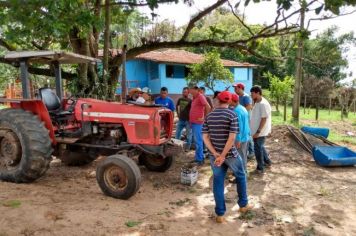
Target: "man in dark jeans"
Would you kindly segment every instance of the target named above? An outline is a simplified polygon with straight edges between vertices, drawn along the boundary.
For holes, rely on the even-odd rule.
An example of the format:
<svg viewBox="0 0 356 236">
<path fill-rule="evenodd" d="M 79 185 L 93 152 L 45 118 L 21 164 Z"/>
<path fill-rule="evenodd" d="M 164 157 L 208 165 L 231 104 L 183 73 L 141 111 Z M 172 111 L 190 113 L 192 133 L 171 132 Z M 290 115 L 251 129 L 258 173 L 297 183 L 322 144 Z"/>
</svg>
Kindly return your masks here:
<svg viewBox="0 0 356 236">
<path fill-rule="evenodd" d="M 228 108 L 231 100 L 231 93 L 228 91 L 223 91 L 217 95 L 219 102 L 218 106 L 210 113 L 206 117 L 203 127 L 203 140 L 209 151 L 210 162 L 213 173 L 213 190 L 215 202 L 216 223 L 222 223 L 225 221 L 224 216 L 226 209 L 224 194 L 224 182 L 226 174 L 228 168 L 230 168 L 234 174 L 236 178 L 238 198 L 239 211 L 244 213 L 251 209 L 253 206 L 248 204 L 247 189 L 247 182 L 242 160 L 238 154 L 235 144 L 234 146 L 236 135 L 239 132 L 238 127 L 238 123 L 236 114 Z"/>
<path fill-rule="evenodd" d="M 237 83 L 233 85 L 235 93 L 239 96 L 239 101 L 240 105 L 244 106 L 250 115 L 252 107 L 252 100 L 250 96 L 244 91 L 245 87 L 246 86 L 242 83 Z M 253 140 L 251 137 L 248 142 L 248 158 L 252 158 L 255 154 L 254 153 L 254 149 Z"/>
<path fill-rule="evenodd" d="M 268 156 L 267 152 L 264 146 L 265 141 L 266 137 L 270 134 L 271 130 L 271 107 L 269 103 L 266 99 L 262 97 L 262 90 L 260 86 L 253 86 L 250 91 L 251 92 L 251 96 L 254 101 L 254 105 L 251 112 L 251 117 L 250 128 L 251 134 L 253 138 L 254 144 L 255 155 L 257 163 L 256 173 L 264 173 L 265 167 L 271 166 L 271 161 Z"/>
<path fill-rule="evenodd" d="M 191 146 L 192 140 L 192 134 L 189 122 L 189 115 L 191 104 L 191 100 L 192 99 L 188 98 L 189 93 L 189 89 L 188 87 L 184 87 L 182 93 L 182 97 L 178 99 L 176 106 L 176 110 L 178 115 L 179 120 L 176 125 L 176 134 L 175 139 L 180 139 L 181 138 L 181 134 L 184 128 L 186 129 L 187 141 L 186 139 L 185 151 L 189 151 Z"/>
</svg>

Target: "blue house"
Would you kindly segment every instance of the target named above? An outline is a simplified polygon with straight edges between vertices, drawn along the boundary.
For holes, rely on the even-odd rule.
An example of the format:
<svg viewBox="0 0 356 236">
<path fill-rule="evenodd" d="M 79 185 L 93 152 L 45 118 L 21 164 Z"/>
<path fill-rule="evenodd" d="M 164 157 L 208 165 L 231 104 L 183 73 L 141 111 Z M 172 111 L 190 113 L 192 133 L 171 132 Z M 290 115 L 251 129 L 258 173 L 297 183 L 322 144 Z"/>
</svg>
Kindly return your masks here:
<svg viewBox="0 0 356 236">
<path fill-rule="evenodd" d="M 193 53 L 182 50 L 165 49 L 167 50 L 159 50 L 141 54 L 134 59 L 126 62 L 127 89 L 139 87 L 141 88 L 146 87 L 150 88 L 152 94 L 159 94 L 160 88 L 164 86 L 168 88 L 169 94 L 174 99 L 178 98 L 181 94 L 182 90 L 187 84 L 185 78 L 189 72 L 187 65 L 203 62 L 203 55 Z M 252 86 L 253 76 L 253 69 L 255 65 L 248 63 L 242 63 L 229 60 L 222 60 L 223 64 L 233 73 L 235 83 L 240 82 L 245 85 L 245 91 L 249 91 Z M 216 85 L 215 90 L 224 90 L 230 86 L 229 90 L 234 91 L 230 84 L 226 84 L 222 82 L 218 82 Z M 207 89 L 207 95 L 213 95 L 213 91 Z M 117 89 L 117 94 L 121 94 L 121 87 Z"/>
</svg>

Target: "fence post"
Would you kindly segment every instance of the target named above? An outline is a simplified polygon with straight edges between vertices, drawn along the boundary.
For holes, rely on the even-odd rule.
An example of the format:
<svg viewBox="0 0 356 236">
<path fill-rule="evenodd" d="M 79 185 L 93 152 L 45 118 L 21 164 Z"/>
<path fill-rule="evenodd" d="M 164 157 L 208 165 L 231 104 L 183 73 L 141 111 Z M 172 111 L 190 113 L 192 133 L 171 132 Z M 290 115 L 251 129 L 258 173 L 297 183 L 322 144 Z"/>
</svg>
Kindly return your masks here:
<svg viewBox="0 0 356 236">
<path fill-rule="evenodd" d="M 306 103 L 307 97 L 305 92 L 304 97 L 304 114 L 306 114 Z"/>
<path fill-rule="evenodd" d="M 287 99 L 285 99 L 284 104 L 284 121 L 288 120 L 287 119 Z"/>
<path fill-rule="evenodd" d="M 331 98 L 329 96 L 329 116 L 331 113 Z"/>
<path fill-rule="evenodd" d="M 316 115 L 315 119 L 318 120 L 319 116 L 319 97 L 317 97 L 316 102 Z"/>
</svg>

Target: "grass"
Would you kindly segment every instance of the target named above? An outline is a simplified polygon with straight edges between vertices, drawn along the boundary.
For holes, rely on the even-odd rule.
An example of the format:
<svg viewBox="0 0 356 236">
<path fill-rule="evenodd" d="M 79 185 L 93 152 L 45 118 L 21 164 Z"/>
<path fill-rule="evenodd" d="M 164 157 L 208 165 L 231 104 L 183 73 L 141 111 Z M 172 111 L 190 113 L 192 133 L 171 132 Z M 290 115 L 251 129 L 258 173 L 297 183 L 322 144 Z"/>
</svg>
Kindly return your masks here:
<svg viewBox="0 0 356 236">
<path fill-rule="evenodd" d="M 341 119 L 341 112 L 336 110 L 331 110 L 329 115 L 329 110 L 325 109 L 319 109 L 319 117 L 318 121 L 333 122 L 340 122 L 341 127 L 344 121 L 351 124 L 351 125 L 356 127 L 356 116 L 353 112 L 349 112 L 348 118 Z M 283 121 L 283 107 L 280 107 L 280 112 L 272 111 L 272 125 L 278 125 L 285 124 L 289 125 L 293 124 L 292 121 L 292 108 L 287 106 L 287 121 Z M 342 142 L 348 143 L 356 145 L 356 137 L 347 136 L 343 133 L 339 133 L 335 130 L 331 129 L 328 139 L 333 142 L 339 143 Z M 300 109 L 300 122 L 299 126 L 305 125 L 311 122 L 311 121 L 315 121 L 315 113 L 316 113 L 315 109 L 306 109 L 305 115 L 304 113 L 303 106 Z M 312 126 L 319 126 L 317 122 Z M 274 105 L 272 109 L 276 109 Z"/>
<path fill-rule="evenodd" d="M 125 222 L 125 225 L 130 228 L 133 227 L 140 225 L 142 222 L 140 221 L 129 221 Z"/>
<path fill-rule="evenodd" d="M 21 201 L 17 200 L 10 200 L 2 202 L 1 201 L 1 205 L 2 205 L 6 207 L 15 208 L 19 208 L 21 205 Z"/>
<path fill-rule="evenodd" d="M 256 215 L 256 213 L 252 211 L 249 211 L 245 213 L 241 213 L 241 214 L 238 218 L 238 219 L 248 221 L 252 220 Z"/>
<path fill-rule="evenodd" d="M 355 127 L 356 125 L 356 116 L 353 112 L 349 112 L 349 114 L 348 118 L 344 118 L 344 120 L 341 119 L 341 112 L 336 110 L 331 110 L 330 115 L 328 110 L 326 109 L 320 109 L 319 112 L 319 117 L 318 121 L 346 121 L 352 123 Z M 279 112 L 275 111 L 272 112 L 272 120 L 273 124 L 277 125 L 280 124 L 290 124 L 292 119 L 292 107 L 288 106 L 287 109 L 287 120 L 285 123 L 283 120 L 283 107 L 279 107 L 280 111 Z M 315 109 L 306 109 L 305 115 L 302 106 L 300 109 L 300 120 L 302 124 L 305 120 L 311 121 L 315 121 L 315 113 L 316 113 Z M 272 109 L 275 110 L 275 106 L 273 106 Z"/>
</svg>

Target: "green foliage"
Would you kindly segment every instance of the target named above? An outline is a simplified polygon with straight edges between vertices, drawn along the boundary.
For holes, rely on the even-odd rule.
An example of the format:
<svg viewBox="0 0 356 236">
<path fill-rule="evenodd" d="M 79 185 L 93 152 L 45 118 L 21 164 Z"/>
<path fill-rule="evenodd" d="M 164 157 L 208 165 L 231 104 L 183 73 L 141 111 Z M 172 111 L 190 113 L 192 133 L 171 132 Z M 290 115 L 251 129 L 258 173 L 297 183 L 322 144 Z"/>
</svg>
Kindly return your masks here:
<svg viewBox="0 0 356 236">
<path fill-rule="evenodd" d="M 208 88 L 214 91 L 215 86 L 216 82 L 221 81 L 228 83 L 233 83 L 233 75 L 229 69 L 225 68 L 220 58 L 220 54 L 214 51 L 205 54 L 203 63 L 198 64 L 194 64 L 189 67 L 191 71 L 186 79 L 189 83 L 193 83 L 195 84 L 202 83 Z"/>
<path fill-rule="evenodd" d="M 314 39 L 304 40 L 304 56 L 303 65 L 304 75 L 313 76 L 317 79 L 328 78 L 336 82 L 346 78 L 346 74 L 342 70 L 348 66 L 347 59 L 343 57 L 343 53 L 347 51 L 351 47 L 356 46 L 356 40 L 352 32 L 336 37 L 338 29 L 337 27 L 331 27 L 320 34 Z M 286 69 L 285 74 L 294 74 L 295 68 L 295 56 L 296 48 L 292 48 L 288 53 L 288 59 L 285 66 Z"/>
<path fill-rule="evenodd" d="M 9 201 L 4 201 L 0 204 L 3 206 L 13 208 L 19 208 L 21 205 L 21 201 L 17 200 L 7 200 Z"/>
<path fill-rule="evenodd" d="M 294 82 L 294 78 L 291 76 L 287 76 L 282 80 L 276 76 L 268 72 L 263 75 L 268 78 L 270 83 L 270 96 L 271 98 L 276 100 L 276 104 L 277 110 L 278 112 L 278 107 L 279 101 L 286 101 L 289 97 L 291 94 L 293 88 Z"/>
</svg>

